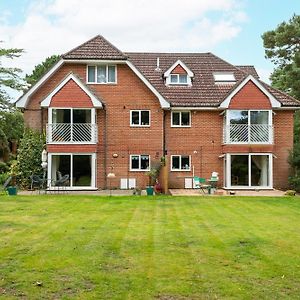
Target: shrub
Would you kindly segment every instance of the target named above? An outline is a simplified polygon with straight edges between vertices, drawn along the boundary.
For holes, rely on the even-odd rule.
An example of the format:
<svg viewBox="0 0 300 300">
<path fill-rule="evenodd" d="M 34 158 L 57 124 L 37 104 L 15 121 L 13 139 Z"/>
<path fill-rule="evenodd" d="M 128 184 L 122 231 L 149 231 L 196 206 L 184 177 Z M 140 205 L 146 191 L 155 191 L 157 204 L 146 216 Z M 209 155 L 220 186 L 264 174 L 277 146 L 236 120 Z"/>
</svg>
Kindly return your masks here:
<svg viewBox="0 0 300 300">
<path fill-rule="evenodd" d="M 289 184 L 290 188 L 298 192 L 300 192 L 300 177 L 298 176 L 293 176 L 289 177 Z"/>
<path fill-rule="evenodd" d="M 8 172 L 9 168 L 7 164 L 3 162 L 0 162 L 0 174 Z"/>
<path fill-rule="evenodd" d="M 290 196 L 295 196 L 296 195 L 296 191 L 294 190 L 287 190 L 285 193 L 285 195 Z"/>
<path fill-rule="evenodd" d="M 0 176 L 0 185 L 3 185 L 7 179 L 8 179 L 9 175 L 8 173 L 1 173 Z"/>
<path fill-rule="evenodd" d="M 44 171 L 41 166 L 41 155 L 45 142 L 45 135 L 30 129 L 26 129 L 23 138 L 22 137 L 18 151 L 17 160 L 17 165 L 12 165 L 13 169 L 10 170 L 14 172 L 18 179 L 18 183 L 24 188 L 30 187 L 30 179 L 29 177 L 33 174 L 40 174 Z"/>
</svg>

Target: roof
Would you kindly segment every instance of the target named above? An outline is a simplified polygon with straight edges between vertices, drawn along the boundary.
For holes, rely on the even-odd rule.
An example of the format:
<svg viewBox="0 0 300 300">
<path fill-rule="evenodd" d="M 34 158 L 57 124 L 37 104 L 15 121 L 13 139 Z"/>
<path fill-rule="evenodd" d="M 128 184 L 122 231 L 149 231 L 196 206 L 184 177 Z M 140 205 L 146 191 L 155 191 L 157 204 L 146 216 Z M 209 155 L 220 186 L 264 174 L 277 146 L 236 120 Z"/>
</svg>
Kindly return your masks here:
<svg viewBox="0 0 300 300">
<path fill-rule="evenodd" d="M 113 45 L 102 36 L 98 35 L 77 47 L 62 55 L 62 58 L 67 60 L 70 59 L 98 59 L 119 60 L 126 60 L 126 57 L 123 52 L 122 52 Z"/>
<path fill-rule="evenodd" d="M 259 79 L 259 76 L 254 66 L 250 65 L 236 65 L 236 67 L 240 69 L 246 73 L 253 76 L 254 78 Z"/>
<path fill-rule="evenodd" d="M 240 85 L 240 83 L 250 75 L 257 79 L 259 78 L 254 66 L 235 66 L 225 61 L 211 53 L 141 53 L 131 52 L 126 54 L 128 58 L 136 67 L 170 104 L 173 107 L 218 107 L 226 97 L 236 88 Z M 192 86 L 166 86 L 162 75 L 178 60 L 187 65 L 194 74 L 193 82 Z M 300 102 L 288 95 L 275 89 L 264 83 L 264 87 L 284 106 L 300 106 Z M 236 83 L 226 84 L 215 84 L 213 74 L 215 72 L 232 72 L 236 79 Z M 159 71 L 157 68 L 157 58 L 159 58 Z"/>
<path fill-rule="evenodd" d="M 264 88 L 281 103 L 282 107 L 300 107 L 300 102 L 292 97 L 260 81 L 254 66 L 243 65 L 235 66 L 227 62 L 211 53 L 143 53 L 133 52 L 125 53 L 121 51 L 100 35 L 98 35 L 63 55 L 61 60 L 16 102 L 16 107 L 26 107 L 28 101 L 31 95 L 63 64 L 71 60 L 79 61 L 90 60 L 101 60 L 124 61 L 133 71 L 158 98 L 163 108 L 174 107 L 219 107 L 222 102 L 250 75 L 256 80 L 263 85 Z M 193 74 L 192 85 L 183 86 L 179 85 L 173 86 L 165 84 L 164 74 L 179 61 L 183 63 Z M 236 83 L 215 83 L 213 74 L 219 72 L 233 73 L 236 79 Z"/>
</svg>

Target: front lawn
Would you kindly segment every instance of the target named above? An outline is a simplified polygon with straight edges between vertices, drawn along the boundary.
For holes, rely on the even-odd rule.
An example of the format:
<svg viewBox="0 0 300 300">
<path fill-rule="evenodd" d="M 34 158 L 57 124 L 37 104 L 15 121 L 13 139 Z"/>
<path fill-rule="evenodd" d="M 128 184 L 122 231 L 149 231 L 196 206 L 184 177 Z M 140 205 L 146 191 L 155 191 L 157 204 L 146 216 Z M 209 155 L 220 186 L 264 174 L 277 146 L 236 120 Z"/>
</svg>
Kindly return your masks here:
<svg viewBox="0 0 300 300">
<path fill-rule="evenodd" d="M 43 196 L 0 196 L 0 298 L 7 299 L 155 299 L 167 300 L 188 299 L 300 299 L 300 198 L 181 197 L 110 197 L 57 195 Z"/>
</svg>

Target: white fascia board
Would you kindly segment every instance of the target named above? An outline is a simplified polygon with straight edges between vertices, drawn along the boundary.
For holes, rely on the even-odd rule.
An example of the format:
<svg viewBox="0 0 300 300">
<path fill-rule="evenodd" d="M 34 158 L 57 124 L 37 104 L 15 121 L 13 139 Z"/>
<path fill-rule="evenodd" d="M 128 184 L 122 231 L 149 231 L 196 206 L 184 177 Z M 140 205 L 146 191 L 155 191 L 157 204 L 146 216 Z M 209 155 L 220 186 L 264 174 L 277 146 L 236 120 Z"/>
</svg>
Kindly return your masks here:
<svg viewBox="0 0 300 300">
<path fill-rule="evenodd" d="M 263 86 L 260 82 L 251 75 L 249 75 L 226 97 L 220 105 L 220 108 L 228 108 L 231 100 L 249 81 L 251 81 L 268 97 L 270 101 L 272 108 L 279 108 L 281 107 L 281 103 Z"/>
<path fill-rule="evenodd" d="M 59 69 L 64 62 L 64 60 L 62 59 L 56 63 L 38 82 L 31 88 L 30 87 L 29 91 L 19 98 L 15 103 L 16 107 L 19 108 L 26 108 L 29 98 L 50 76 L 58 69 Z"/>
<path fill-rule="evenodd" d="M 96 96 L 92 94 L 82 82 L 72 73 L 70 73 L 51 93 L 44 99 L 43 99 L 41 103 L 41 107 L 49 107 L 53 96 L 64 86 L 72 79 L 90 98 L 95 108 L 101 108 L 103 107 L 102 104 Z"/>
<path fill-rule="evenodd" d="M 143 75 L 130 61 L 126 61 L 126 63 L 129 67 L 142 81 L 153 93 L 159 100 L 160 104 L 162 108 L 168 108 L 170 107 L 170 103 L 163 98 L 160 94 L 153 86 Z"/>
<path fill-rule="evenodd" d="M 111 60 L 93 59 L 65 59 L 64 61 L 67 63 L 85 64 L 97 65 L 98 64 L 126 64 L 126 60 Z"/>
<path fill-rule="evenodd" d="M 222 108 L 218 107 L 173 107 L 169 110 L 174 111 L 198 111 L 202 110 L 207 111 L 216 111 L 223 110 Z"/>
<path fill-rule="evenodd" d="M 186 71 L 189 77 L 194 77 L 194 73 L 180 60 L 178 60 L 164 73 L 164 77 L 168 77 L 176 66 L 179 65 Z"/>
</svg>

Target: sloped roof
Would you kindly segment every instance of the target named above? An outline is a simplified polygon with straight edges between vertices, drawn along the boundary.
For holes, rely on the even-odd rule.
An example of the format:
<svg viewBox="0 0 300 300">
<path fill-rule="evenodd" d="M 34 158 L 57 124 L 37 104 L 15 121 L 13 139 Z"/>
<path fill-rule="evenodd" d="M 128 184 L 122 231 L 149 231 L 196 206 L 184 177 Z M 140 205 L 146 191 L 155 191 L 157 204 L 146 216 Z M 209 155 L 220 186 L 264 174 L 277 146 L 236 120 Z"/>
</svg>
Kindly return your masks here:
<svg viewBox="0 0 300 300">
<path fill-rule="evenodd" d="M 259 76 L 254 66 L 250 65 L 236 65 L 235 67 L 239 68 L 240 69 L 246 73 L 252 75 L 254 78 L 259 79 Z"/>
<path fill-rule="evenodd" d="M 211 53 L 137 53 L 131 52 L 126 54 L 128 58 L 139 70 L 146 78 L 173 107 L 218 107 L 228 94 L 233 90 L 250 74 L 257 79 L 259 78 L 254 66 L 234 66 Z M 178 60 L 188 65 L 191 70 L 194 74 L 193 82 L 192 86 L 166 86 L 162 75 Z M 300 102 L 293 98 L 263 83 L 267 90 L 277 98 L 281 102 L 282 106 L 300 106 Z M 232 72 L 236 79 L 236 84 L 215 84 L 213 74 L 215 72 Z M 157 58 L 159 58 L 160 66 L 160 71 L 157 70 Z"/>
<path fill-rule="evenodd" d="M 95 59 L 116 60 L 126 60 L 126 56 L 118 49 L 108 41 L 101 35 L 98 35 L 93 38 L 77 47 L 66 53 L 62 55 L 63 59 Z"/>
</svg>

